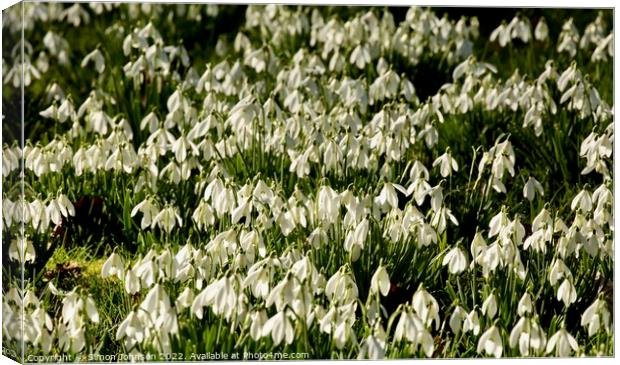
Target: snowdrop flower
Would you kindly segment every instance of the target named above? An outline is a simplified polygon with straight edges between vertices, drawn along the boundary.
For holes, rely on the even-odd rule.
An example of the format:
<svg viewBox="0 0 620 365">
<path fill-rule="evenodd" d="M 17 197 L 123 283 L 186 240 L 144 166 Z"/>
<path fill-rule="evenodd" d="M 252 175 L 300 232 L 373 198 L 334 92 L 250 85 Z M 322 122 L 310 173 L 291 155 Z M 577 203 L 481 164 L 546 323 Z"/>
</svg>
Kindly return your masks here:
<svg viewBox="0 0 620 365">
<path fill-rule="evenodd" d="M 339 215 L 340 202 L 340 198 L 338 194 L 329 186 L 323 186 L 319 189 L 317 202 L 318 208 L 318 216 L 320 220 L 329 223 L 334 224 Z"/>
<path fill-rule="evenodd" d="M 76 116 L 76 112 L 74 106 L 71 101 L 70 98 L 67 98 L 63 100 L 58 108 L 57 112 L 58 118 L 57 120 L 62 123 L 63 123 L 68 120 L 75 121 Z"/>
<path fill-rule="evenodd" d="M 159 120 L 157 116 L 154 112 L 151 112 L 148 114 L 141 120 L 140 125 L 140 129 L 143 130 L 147 128 L 147 126 L 150 134 L 154 133 L 158 128 L 159 124 Z"/>
<path fill-rule="evenodd" d="M 546 351 L 547 354 L 552 353 L 555 349 L 555 356 L 562 357 L 567 357 L 574 351 L 578 351 L 579 348 L 577 342 L 573 336 L 569 333 L 568 333 L 564 327 L 562 327 L 550 338 L 547 344 Z"/>
<path fill-rule="evenodd" d="M 478 313 L 476 309 L 474 309 L 469 313 L 468 313 L 463 323 L 463 332 L 465 333 L 470 331 L 474 332 L 472 333 L 477 336 L 480 332 L 480 326 Z"/>
<path fill-rule="evenodd" d="M 118 328 L 116 334 L 116 339 L 117 341 L 125 338 L 125 345 L 129 348 L 133 348 L 136 344 L 140 343 L 144 340 L 147 335 L 147 331 L 136 311 L 132 311 L 121 323 Z"/>
<path fill-rule="evenodd" d="M 517 308 L 517 314 L 522 317 L 526 315 L 527 314 L 532 313 L 533 308 L 532 303 L 531 296 L 526 292 L 521 298 L 518 303 Z"/>
<path fill-rule="evenodd" d="M 502 21 L 502 25 L 501 23 L 495 30 L 494 29 L 490 36 L 490 41 L 493 42 L 497 39 L 501 48 L 505 47 L 510 40 L 510 27 L 504 22 L 506 21 Z"/>
<path fill-rule="evenodd" d="M 592 208 L 592 200 L 589 191 L 583 189 L 575 196 L 571 203 L 571 210 L 579 209 L 581 212 L 585 213 L 589 212 Z"/>
<path fill-rule="evenodd" d="M 452 213 L 450 209 L 442 205 L 439 210 L 434 212 L 431 221 L 431 225 L 436 228 L 438 233 L 442 233 L 446 230 L 448 220 L 453 224 L 458 227 L 459 223 L 455 216 Z"/>
<path fill-rule="evenodd" d="M 16 238 L 12 240 L 10 245 L 8 253 L 11 260 L 21 263 L 31 262 L 35 262 L 36 252 L 31 240 L 27 239 L 25 238 Z"/>
<path fill-rule="evenodd" d="M 509 344 L 511 348 L 515 348 L 517 345 L 522 356 L 530 356 L 530 350 L 534 350 L 534 354 L 540 354 L 545 350 L 546 340 L 546 336 L 539 324 L 534 320 L 529 318 L 521 317 L 510 333 Z"/>
<path fill-rule="evenodd" d="M 465 320 L 468 314 L 460 305 L 457 305 L 454 310 L 451 316 L 450 315 L 449 324 L 451 329 L 454 334 L 459 334 L 463 326 Z"/>
<path fill-rule="evenodd" d="M 386 209 L 391 208 L 393 209 L 398 207 L 398 196 L 396 190 L 400 191 L 403 194 L 408 195 L 405 188 L 398 184 L 388 183 L 390 182 L 385 182 L 383 187 L 379 195 L 374 199 L 380 207 L 385 210 Z"/>
<path fill-rule="evenodd" d="M 102 267 L 101 276 L 102 278 L 106 278 L 112 276 L 116 276 L 121 281 L 124 270 L 124 264 L 122 258 L 117 253 L 113 252 L 110 256 L 104 263 Z"/>
<path fill-rule="evenodd" d="M 371 58 L 368 45 L 366 44 L 358 44 L 357 46 L 351 53 L 349 61 L 350 63 L 356 65 L 360 69 L 364 69 L 366 65 L 371 62 Z"/>
<path fill-rule="evenodd" d="M 565 278 L 563 282 L 560 286 L 557 291 L 557 300 L 563 302 L 566 308 L 577 300 L 577 295 L 576 290 L 574 286 L 569 278 Z"/>
<path fill-rule="evenodd" d="M 548 277 L 550 282 L 552 286 L 555 286 L 558 281 L 563 278 L 567 278 L 572 277 L 572 275 L 568 267 L 564 263 L 562 259 L 556 258 L 553 262 L 550 269 Z"/>
<path fill-rule="evenodd" d="M 591 337 L 600 331 L 601 327 L 605 329 L 608 333 L 610 330 L 610 324 L 611 316 L 609 311 L 608 311 L 606 302 L 599 297 L 585 310 L 581 317 L 581 325 L 588 330 L 588 336 Z"/>
<path fill-rule="evenodd" d="M 492 217 L 489 223 L 489 231 L 488 236 L 489 238 L 493 237 L 497 235 L 509 226 L 510 222 L 507 213 L 506 215 L 505 207 L 503 207 L 499 213 Z"/>
<path fill-rule="evenodd" d="M 60 225 L 62 221 L 62 217 L 68 218 L 75 215 L 75 209 L 73 205 L 66 195 L 62 194 L 55 199 L 51 200 L 46 208 L 47 215 L 49 216 L 51 221 L 56 225 Z"/>
<path fill-rule="evenodd" d="M 479 340 L 477 347 L 477 352 L 480 354 L 485 353 L 488 355 L 492 355 L 497 358 L 501 357 L 503 350 L 503 345 L 501 337 L 498 328 L 494 325 L 482 334 Z"/>
<path fill-rule="evenodd" d="M 472 256 L 474 259 L 470 265 L 472 268 L 474 263 L 474 262 L 479 260 L 479 258 L 484 252 L 488 246 L 481 232 L 477 230 L 475 234 L 471 244 L 470 249 Z"/>
<path fill-rule="evenodd" d="M 178 208 L 174 206 L 169 205 L 161 210 L 153 219 L 153 226 L 158 226 L 164 230 L 165 232 L 170 233 L 174 227 L 178 224 L 178 226 L 182 226 L 182 220 L 179 214 Z"/>
<path fill-rule="evenodd" d="M 214 225 L 215 221 L 215 217 L 213 208 L 202 198 L 198 206 L 192 215 L 192 219 L 196 224 L 197 228 L 201 230 L 207 227 Z"/>
<path fill-rule="evenodd" d="M 370 292 L 373 293 L 381 293 L 381 295 L 385 296 L 389 293 L 390 285 L 390 280 L 386 268 L 381 264 L 374 274 L 371 279 L 371 283 Z"/>
<path fill-rule="evenodd" d="M 125 290 L 128 294 L 133 295 L 140 291 L 141 287 L 141 283 L 139 277 L 138 277 L 133 269 L 129 269 L 126 273 L 124 280 L 125 288 Z"/>
<path fill-rule="evenodd" d="M 272 339 L 275 346 L 279 345 L 283 340 L 285 344 L 290 344 L 293 342 L 295 334 L 295 328 L 292 321 L 290 319 L 288 314 L 290 310 L 278 311 L 273 317 L 272 317 L 267 320 L 263 326 L 263 336 L 271 334 Z"/>
<path fill-rule="evenodd" d="M 99 314 L 96 308 L 96 306 L 92 296 L 89 295 L 86 300 L 85 307 L 85 311 L 89 319 L 94 323 L 99 323 Z"/>
<path fill-rule="evenodd" d="M 359 358 L 362 359 L 366 358 L 375 360 L 384 358 L 385 354 L 386 346 L 386 335 L 384 330 L 381 324 L 379 322 L 374 326 L 372 334 L 365 338 L 360 349 Z"/>
<path fill-rule="evenodd" d="M 412 312 L 410 308 L 406 307 L 402 312 L 399 321 L 396 326 L 394 334 L 394 341 L 398 342 L 403 340 L 403 338 L 410 342 L 416 347 L 421 344 L 424 351 L 427 356 L 431 356 L 434 349 L 434 343 L 421 318 L 417 314 Z"/>
<path fill-rule="evenodd" d="M 458 165 L 455 159 L 454 159 L 449 151 L 447 151 L 437 158 L 433 163 L 432 167 L 439 166 L 441 176 L 445 178 L 446 177 L 452 174 L 452 171 L 458 171 Z"/>
<path fill-rule="evenodd" d="M 430 189 L 429 193 L 431 204 L 431 208 L 433 211 L 437 211 L 441 208 L 443 201 L 443 189 L 440 184 Z"/>
<path fill-rule="evenodd" d="M 375 360 L 384 358 L 385 354 L 385 341 L 382 341 L 373 335 L 369 335 L 364 341 L 360 350 L 359 358 L 361 359 L 366 358 L 367 355 L 369 359 Z"/>
<path fill-rule="evenodd" d="M 529 177 L 529 178 L 525 185 L 524 184 L 523 192 L 523 196 L 530 201 L 534 200 L 535 194 L 537 192 L 542 196 L 544 196 L 544 192 L 541 184 L 535 178 L 531 177 Z"/>
<path fill-rule="evenodd" d="M 348 303 L 358 298 L 358 291 L 357 286 L 344 266 L 329 278 L 325 287 L 325 293 L 331 301 Z"/>
<path fill-rule="evenodd" d="M 443 266 L 448 266 L 448 269 L 451 274 L 458 274 L 463 272 L 468 266 L 468 262 L 467 258 L 463 252 L 459 247 L 453 247 L 444 257 L 442 263 Z"/>
<path fill-rule="evenodd" d="M 31 62 L 29 57 L 25 57 L 25 60 L 22 62 L 17 61 L 9 71 L 4 79 L 4 84 L 7 84 L 12 81 L 13 87 L 17 88 L 21 86 L 22 84 L 27 87 L 30 85 L 33 79 L 41 79 L 41 73 Z"/>
<path fill-rule="evenodd" d="M 105 70 L 105 63 L 103 55 L 99 49 L 100 48 L 97 48 L 85 56 L 81 63 L 80 67 L 84 68 L 91 62 L 93 62 L 95 66 L 95 70 L 100 74 Z"/>
<path fill-rule="evenodd" d="M 562 52 L 568 52 L 571 57 L 575 57 L 577 50 L 577 43 L 579 40 L 579 33 L 574 23 L 572 18 L 569 18 L 563 25 L 558 41 L 557 51 L 561 53 Z"/>
<path fill-rule="evenodd" d="M 96 132 L 103 136 L 108 134 L 109 129 L 112 125 L 112 119 L 105 112 L 101 110 L 92 111 L 87 115 L 86 122 L 87 120 L 86 129 L 91 130 Z"/>
<path fill-rule="evenodd" d="M 55 330 L 61 335 L 58 335 L 59 343 L 59 347 L 63 350 L 61 351 L 76 353 L 80 352 L 84 348 L 86 344 L 85 339 L 85 334 L 83 329 L 81 326 L 68 324 L 64 323 L 60 323 Z"/>
<path fill-rule="evenodd" d="M 270 282 L 272 275 L 268 266 L 269 265 L 265 260 L 257 262 L 248 269 L 247 275 L 243 282 L 243 287 L 250 287 L 254 296 L 265 299 L 267 298 L 270 292 Z"/>
<path fill-rule="evenodd" d="M 64 19 L 75 27 L 79 27 L 82 22 L 86 24 L 90 23 L 90 16 L 88 12 L 84 9 L 83 9 L 81 5 L 77 3 L 65 9 L 62 13 L 61 18 Z"/>
<path fill-rule="evenodd" d="M 233 279 L 225 276 L 209 285 L 195 297 L 191 307 L 191 312 L 200 319 L 202 319 L 204 306 L 211 306 L 215 314 L 222 315 L 229 317 L 235 307 L 237 300 L 236 292 L 233 286 Z"/>
<path fill-rule="evenodd" d="M 265 310 L 260 310 L 254 312 L 250 314 L 249 318 L 251 322 L 250 327 L 250 335 L 254 341 L 258 341 L 263 335 L 263 330 L 264 326 L 268 319 Z"/>
<path fill-rule="evenodd" d="M 351 254 L 351 260 L 356 261 L 358 260 L 363 249 L 369 230 L 369 222 L 365 217 L 361 222 L 354 227 L 354 229 L 350 229 L 347 234 L 345 239 L 344 246 L 345 250 Z"/>
<path fill-rule="evenodd" d="M 434 319 L 436 328 L 438 328 L 440 324 L 439 315 L 439 307 L 438 303 L 434 297 L 429 293 L 425 290 L 423 286 L 420 286 L 413 296 L 412 301 L 412 306 L 421 319 L 424 321 L 425 325 L 430 326 Z"/>
<path fill-rule="evenodd" d="M 541 17 L 538 22 L 535 28 L 534 33 L 535 39 L 542 42 L 542 41 L 546 41 L 548 37 L 549 30 L 544 17 Z"/>
</svg>

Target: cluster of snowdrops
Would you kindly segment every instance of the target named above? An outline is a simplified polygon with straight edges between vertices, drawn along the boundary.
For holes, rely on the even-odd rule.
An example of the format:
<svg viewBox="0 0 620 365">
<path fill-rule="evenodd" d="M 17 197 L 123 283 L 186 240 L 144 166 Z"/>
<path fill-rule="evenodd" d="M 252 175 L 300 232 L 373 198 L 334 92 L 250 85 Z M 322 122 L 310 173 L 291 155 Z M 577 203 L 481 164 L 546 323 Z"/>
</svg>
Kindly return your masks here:
<svg viewBox="0 0 620 365">
<path fill-rule="evenodd" d="M 544 17 L 506 19 L 484 40 L 476 17 L 451 20 L 438 10 L 410 8 L 399 22 L 387 8 L 362 9 L 340 13 L 337 8 L 248 6 L 239 29 L 194 48 L 166 32 L 182 20 L 204 33 L 202 24 L 216 21 L 227 7 L 211 5 L 69 4 L 26 3 L 23 10 L 4 13 L 4 32 L 26 32 L 24 44 L 3 57 L 3 87 L 37 89 L 43 107 L 30 118 L 50 126 L 45 138 L 29 134 L 23 149 L 16 143 L 3 145 L 3 237 L 10 261 L 27 274 L 22 288 L 18 272 L 5 269 L 2 306 L 4 344 L 24 342 L 27 353 L 76 355 L 112 351 L 134 354 L 160 354 L 218 351 L 304 351 L 314 358 L 369 358 L 608 355 L 613 353 L 612 305 L 608 288 L 613 270 L 613 107 L 609 105 L 610 83 L 601 85 L 613 61 L 613 33 L 600 14 L 582 30 L 567 18 L 560 29 L 551 29 Z M 97 280 L 116 295 L 117 307 L 105 303 L 83 283 L 70 288 L 29 269 L 44 266 L 60 245 L 57 231 L 76 217 L 75 201 L 86 194 L 103 196 L 106 214 L 122 226 L 120 242 L 102 236 L 103 252 L 89 259 L 102 262 Z M 445 83 L 422 99 L 413 72 L 424 64 L 447 70 Z M 524 51 L 547 58 L 526 69 L 494 63 L 484 43 L 497 54 L 519 58 Z M 23 156 L 24 196 L 13 195 L 7 182 L 20 176 Z M 94 29 L 103 35 L 74 42 L 77 33 Z M 550 173 L 563 165 L 570 166 L 566 176 Z M 535 157 L 536 147 L 544 152 L 546 158 Z"/>
</svg>

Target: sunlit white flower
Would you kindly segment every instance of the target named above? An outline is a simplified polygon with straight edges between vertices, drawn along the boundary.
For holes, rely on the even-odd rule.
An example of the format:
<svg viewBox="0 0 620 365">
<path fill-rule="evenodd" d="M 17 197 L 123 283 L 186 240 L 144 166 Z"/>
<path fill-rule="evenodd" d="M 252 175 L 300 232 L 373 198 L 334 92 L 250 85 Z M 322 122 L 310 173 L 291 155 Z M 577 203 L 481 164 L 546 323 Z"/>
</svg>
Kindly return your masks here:
<svg viewBox="0 0 620 365">
<path fill-rule="evenodd" d="M 101 274 L 102 278 L 106 278 L 110 276 L 115 276 L 119 278 L 117 279 L 122 279 L 124 271 L 124 264 L 122 258 L 114 251 L 107 260 L 103 263 Z"/>
<path fill-rule="evenodd" d="M 132 295 L 137 293 L 141 288 L 141 284 L 140 279 L 135 273 L 133 269 L 128 269 L 130 270 L 127 270 L 125 275 L 124 282 L 125 290 L 127 293 Z"/>
<path fill-rule="evenodd" d="M 588 336 L 592 337 L 595 334 L 599 332 L 602 327 L 608 332 L 610 331 L 610 324 L 611 316 L 605 301 L 598 298 L 583 312 L 581 319 L 581 325 L 588 330 Z"/>
<path fill-rule="evenodd" d="M 437 158 L 433 163 L 432 167 L 439 166 L 440 170 L 441 177 L 446 177 L 452 174 L 452 171 L 458 171 L 458 165 L 455 159 L 454 159 L 449 151 L 447 151 L 442 155 Z"/>
<path fill-rule="evenodd" d="M 169 205 L 161 210 L 153 219 L 153 225 L 158 226 L 168 233 L 172 231 L 175 226 L 182 226 L 182 220 L 179 214 L 179 211 L 177 207 L 171 206 Z"/>
<path fill-rule="evenodd" d="M 527 314 L 532 313 L 533 307 L 531 298 L 530 294 L 526 292 L 521 298 L 518 303 L 517 308 L 517 313 L 518 315 L 523 317 Z"/>
<path fill-rule="evenodd" d="M 472 331 L 474 335 L 478 335 L 480 331 L 480 326 L 478 313 L 476 309 L 474 309 L 469 313 L 468 313 L 463 324 L 463 332 L 465 332 Z"/>
<path fill-rule="evenodd" d="M 463 326 L 464 321 L 467 317 L 467 313 L 461 306 L 457 305 L 454 310 L 451 316 L 450 315 L 449 323 L 451 330 L 456 334 L 460 333 L 461 330 Z"/>
<path fill-rule="evenodd" d="M 386 268 L 381 264 L 375 272 L 371 279 L 371 284 L 370 291 L 374 293 L 381 293 L 381 295 L 385 296 L 389 293 L 390 285 L 390 280 Z"/>
<path fill-rule="evenodd" d="M 95 66 L 95 70 L 100 74 L 105 70 L 105 61 L 103 55 L 99 49 L 97 48 L 85 56 L 80 65 L 83 68 L 87 66 L 90 62 L 93 62 Z"/>
<path fill-rule="evenodd" d="M 279 345 L 283 340 L 285 344 L 290 344 L 293 342 L 295 333 L 295 328 L 289 316 L 285 313 L 289 311 L 280 311 L 266 321 L 263 326 L 263 335 L 271 334 L 272 339 L 275 346 Z"/>
<path fill-rule="evenodd" d="M 583 189 L 575 196 L 571 203 L 571 210 L 575 210 L 578 209 L 582 212 L 589 212 L 592 208 L 592 201 L 590 193 L 587 190 Z"/>
<path fill-rule="evenodd" d="M 521 317 L 510 333 L 509 342 L 510 347 L 514 348 L 518 346 L 522 356 L 529 356 L 532 349 L 535 354 L 540 354 L 545 350 L 546 340 L 546 335 L 540 326 L 535 320 L 525 317 Z"/>
<path fill-rule="evenodd" d="M 420 317 L 422 319 L 426 326 L 430 326 L 434 320 L 435 322 L 435 326 L 438 328 L 440 324 L 439 315 L 439 306 L 435 298 L 429 293 L 421 286 L 414 294 L 411 302 L 413 307 L 415 311 Z"/>
<path fill-rule="evenodd" d="M 495 316 L 497 312 L 497 303 L 494 294 L 490 294 L 485 300 L 482 305 L 481 309 L 483 314 L 487 316 L 489 319 L 493 319 Z"/>
<path fill-rule="evenodd" d="M 535 28 L 534 33 L 535 39 L 539 41 L 544 41 L 548 38 L 548 34 L 549 30 L 544 17 L 541 17 L 538 22 Z"/>
<path fill-rule="evenodd" d="M 483 333 L 478 342 L 477 349 L 478 354 L 486 353 L 488 355 L 492 355 L 497 358 L 501 357 L 503 350 L 503 345 L 501 337 L 498 328 L 495 326 L 491 326 L 488 330 Z"/>
<path fill-rule="evenodd" d="M 8 251 L 10 259 L 19 262 L 19 263 L 34 262 L 36 257 L 36 252 L 31 240 L 24 237 L 25 238 L 16 238 L 12 240 Z"/>
<path fill-rule="evenodd" d="M 568 357 L 573 351 L 577 352 L 579 348 L 577 342 L 573 336 L 563 327 L 550 337 L 546 347 L 546 354 L 552 353 L 555 349 L 555 355 L 559 357 Z"/>
<path fill-rule="evenodd" d="M 448 269 L 451 274 L 458 274 L 464 271 L 468 266 L 468 262 L 467 258 L 463 252 L 459 247 L 453 247 L 444 257 L 442 263 L 443 266 L 448 266 Z"/>
<path fill-rule="evenodd" d="M 573 303 L 577 300 L 577 295 L 576 290 L 570 279 L 566 278 L 560 286 L 557 291 L 557 300 L 563 302 L 566 307 Z"/>
<path fill-rule="evenodd" d="M 544 192 L 542 186 L 535 178 L 531 177 L 529 177 L 529 178 L 525 185 L 524 184 L 523 192 L 523 196 L 531 202 L 534 198 L 537 191 L 541 196 L 544 196 Z"/>
</svg>

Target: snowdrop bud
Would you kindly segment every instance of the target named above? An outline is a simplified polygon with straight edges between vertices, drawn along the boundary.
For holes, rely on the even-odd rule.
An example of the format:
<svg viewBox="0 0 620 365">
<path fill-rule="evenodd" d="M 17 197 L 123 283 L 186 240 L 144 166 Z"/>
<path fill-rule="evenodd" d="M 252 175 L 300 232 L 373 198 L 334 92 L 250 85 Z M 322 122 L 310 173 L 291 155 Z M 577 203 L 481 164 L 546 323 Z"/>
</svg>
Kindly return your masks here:
<svg viewBox="0 0 620 365">
<path fill-rule="evenodd" d="M 390 286 L 390 280 L 386 268 L 381 264 L 372 277 L 370 290 L 372 293 L 376 293 L 380 292 L 382 296 L 386 296 L 389 292 Z"/>
</svg>

